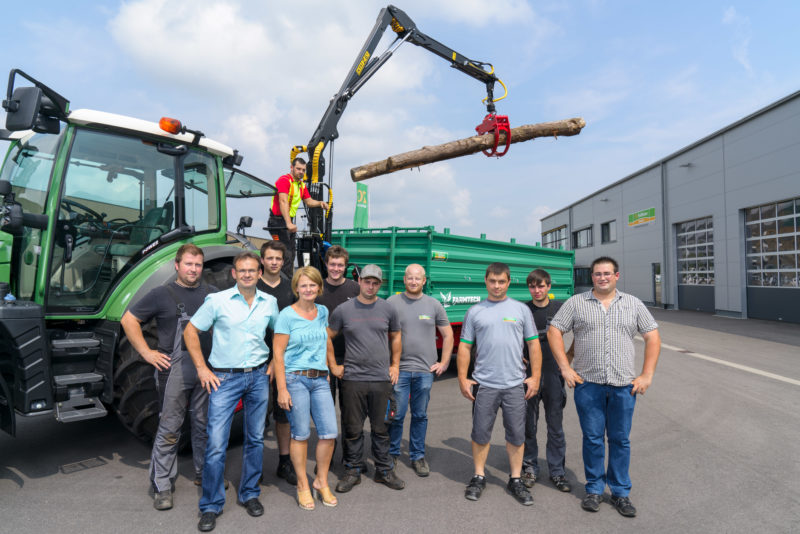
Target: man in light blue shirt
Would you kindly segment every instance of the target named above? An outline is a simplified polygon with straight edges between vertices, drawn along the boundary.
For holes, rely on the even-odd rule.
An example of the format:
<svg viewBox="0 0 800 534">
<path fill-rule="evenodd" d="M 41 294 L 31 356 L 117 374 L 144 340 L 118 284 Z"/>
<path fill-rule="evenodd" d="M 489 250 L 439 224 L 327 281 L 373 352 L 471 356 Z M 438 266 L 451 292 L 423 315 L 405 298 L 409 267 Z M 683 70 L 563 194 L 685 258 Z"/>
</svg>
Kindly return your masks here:
<svg viewBox="0 0 800 534">
<path fill-rule="evenodd" d="M 264 509 L 258 499 L 260 492 L 259 481 L 262 470 L 263 438 L 269 391 L 269 376 L 265 373 L 269 350 L 264 341 L 266 329 L 273 326 L 279 315 L 276 298 L 256 289 L 262 266 L 259 256 L 247 250 L 237 255 L 233 263 L 232 275 L 236 282 L 234 287 L 208 296 L 186 327 L 184 337 L 189 352 L 196 367 L 201 385 L 209 392 L 208 437 L 202 481 L 202 496 L 199 502 L 201 517 L 198 528 L 202 533 L 215 529 L 217 515 L 221 515 L 225 501 L 224 476 L 226 452 L 234 410 L 240 398 L 243 402 L 244 418 L 244 437 L 241 479 L 238 492 L 238 501 L 252 517 L 262 516 Z M 198 331 L 206 331 L 213 327 L 213 344 L 208 363 L 204 360 L 200 347 Z"/>
</svg>

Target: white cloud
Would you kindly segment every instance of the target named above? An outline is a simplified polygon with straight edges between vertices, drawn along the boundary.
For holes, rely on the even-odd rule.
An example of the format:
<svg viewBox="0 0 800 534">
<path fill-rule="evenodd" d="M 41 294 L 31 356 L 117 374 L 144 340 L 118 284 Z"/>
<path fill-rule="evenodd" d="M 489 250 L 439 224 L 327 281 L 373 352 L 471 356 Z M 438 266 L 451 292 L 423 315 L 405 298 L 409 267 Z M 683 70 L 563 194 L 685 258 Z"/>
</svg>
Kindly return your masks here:
<svg viewBox="0 0 800 534">
<path fill-rule="evenodd" d="M 723 15 L 722 24 L 733 27 L 732 44 L 732 54 L 734 58 L 745 70 L 749 75 L 753 76 L 753 69 L 750 60 L 749 47 L 752 34 L 750 19 L 738 13 L 735 7 L 731 6 L 726 9 Z"/>
<path fill-rule="evenodd" d="M 576 83 L 580 88 L 550 96 L 546 102 L 546 109 L 559 117 L 582 117 L 589 123 L 596 122 L 613 114 L 616 105 L 626 100 L 633 91 L 633 83 L 630 76 L 625 68 L 617 65 L 605 65 Z"/>
</svg>

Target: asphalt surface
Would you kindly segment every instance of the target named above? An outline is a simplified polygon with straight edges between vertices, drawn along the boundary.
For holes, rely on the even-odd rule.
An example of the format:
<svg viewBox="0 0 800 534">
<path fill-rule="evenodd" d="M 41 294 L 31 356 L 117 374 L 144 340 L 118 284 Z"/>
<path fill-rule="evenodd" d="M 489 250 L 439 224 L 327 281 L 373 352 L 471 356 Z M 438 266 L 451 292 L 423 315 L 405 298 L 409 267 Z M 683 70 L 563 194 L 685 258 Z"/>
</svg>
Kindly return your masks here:
<svg viewBox="0 0 800 534">
<path fill-rule="evenodd" d="M 594 514 L 581 510 L 579 502 L 584 497 L 580 431 L 570 392 L 564 423 L 567 439 L 567 475 L 575 490 L 570 494 L 559 493 L 547 480 L 546 462 L 541 457 L 542 479 L 533 490 L 535 505 L 523 508 L 505 490 L 508 470 L 501 423 L 496 423 L 487 467 L 488 486 L 479 502 L 465 501 L 462 491 L 472 472 L 470 449 L 470 404 L 459 393 L 454 368 L 435 382 L 430 406 L 427 456 L 433 472 L 428 479 L 415 477 L 405 453 L 396 472 L 407 482 L 406 490 L 393 491 L 366 478 L 348 494 L 339 495 L 340 506 L 305 512 L 296 507 L 293 487 L 274 477 L 277 455 L 273 433 L 268 431 L 265 453 L 265 480 L 261 498 L 266 510 L 262 518 L 251 518 L 236 503 L 235 487 L 240 473 L 241 445 L 230 447 L 226 477 L 233 482 L 215 532 L 382 532 L 485 532 L 560 531 L 621 532 L 800 532 L 800 326 L 788 324 L 731 319 L 690 312 L 654 310 L 665 345 L 652 387 L 637 402 L 632 434 L 631 497 L 639 512 L 635 519 L 623 518 L 607 502 Z M 181 456 L 173 510 L 157 513 L 146 490 L 150 447 L 129 436 L 114 417 L 62 425 L 46 417 L 18 420 L 18 438 L 0 435 L 0 533 L 31 533 L 196 532 L 198 490 L 192 483 L 191 457 Z M 540 450 L 544 452 L 543 433 L 540 429 Z"/>
</svg>

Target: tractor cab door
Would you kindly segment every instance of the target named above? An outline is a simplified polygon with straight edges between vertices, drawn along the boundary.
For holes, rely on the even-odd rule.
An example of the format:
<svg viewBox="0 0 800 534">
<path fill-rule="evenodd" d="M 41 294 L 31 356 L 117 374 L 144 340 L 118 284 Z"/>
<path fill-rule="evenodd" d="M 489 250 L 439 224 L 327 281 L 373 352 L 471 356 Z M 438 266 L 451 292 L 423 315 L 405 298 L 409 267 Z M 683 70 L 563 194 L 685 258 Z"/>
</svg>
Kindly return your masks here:
<svg viewBox="0 0 800 534">
<path fill-rule="evenodd" d="M 162 237 L 178 227 L 192 233 L 214 230 L 219 228 L 219 210 L 216 194 L 217 161 L 213 156 L 197 150 L 179 151 L 160 148 L 160 144 L 121 134 L 78 128 L 69 154 L 60 194 L 58 215 L 49 272 L 46 313 L 92 312 L 100 308 L 119 279 L 150 252 L 162 244 Z M 180 184 L 176 187 L 176 175 L 179 168 L 182 172 Z"/>
</svg>

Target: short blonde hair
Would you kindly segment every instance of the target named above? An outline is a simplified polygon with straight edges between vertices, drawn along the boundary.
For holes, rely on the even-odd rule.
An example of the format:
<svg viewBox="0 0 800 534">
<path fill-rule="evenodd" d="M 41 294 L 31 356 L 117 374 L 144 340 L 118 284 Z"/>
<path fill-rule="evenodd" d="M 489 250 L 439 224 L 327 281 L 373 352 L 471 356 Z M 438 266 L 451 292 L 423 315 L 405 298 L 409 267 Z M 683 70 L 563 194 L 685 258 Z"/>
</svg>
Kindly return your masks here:
<svg viewBox="0 0 800 534">
<path fill-rule="evenodd" d="M 300 277 L 305 276 L 311 280 L 314 283 L 318 285 L 318 296 L 321 296 L 323 292 L 323 282 L 321 274 L 314 266 L 304 266 L 299 268 L 294 272 L 291 283 L 292 291 L 295 297 L 299 297 L 297 289 Z"/>
</svg>

